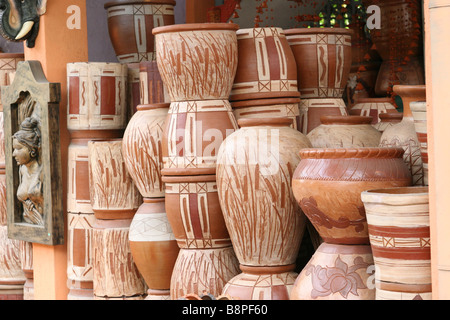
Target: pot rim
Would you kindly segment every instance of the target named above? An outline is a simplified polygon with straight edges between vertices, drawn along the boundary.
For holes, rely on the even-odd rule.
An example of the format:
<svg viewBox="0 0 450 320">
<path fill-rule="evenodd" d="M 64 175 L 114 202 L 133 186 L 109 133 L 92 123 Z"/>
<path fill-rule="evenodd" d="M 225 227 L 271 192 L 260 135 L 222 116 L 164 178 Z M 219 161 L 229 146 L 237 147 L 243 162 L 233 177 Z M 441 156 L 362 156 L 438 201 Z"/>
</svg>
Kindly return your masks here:
<svg viewBox="0 0 450 320">
<path fill-rule="evenodd" d="M 136 110 L 139 111 L 152 110 L 159 109 L 163 109 L 167 108 L 167 110 L 170 106 L 170 103 L 154 103 L 150 104 L 140 104 L 136 106 Z"/>
<path fill-rule="evenodd" d="M 323 28 L 318 27 L 314 28 L 298 28 L 284 29 L 286 36 L 292 35 L 303 34 L 338 34 L 353 35 L 354 31 L 350 29 L 342 28 Z"/>
<path fill-rule="evenodd" d="M 329 124 L 336 125 L 369 125 L 372 123 L 373 117 L 369 116 L 351 115 L 325 115 L 320 117 L 320 120 L 322 124 L 331 125 Z"/>
<path fill-rule="evenodd" d="M 157 27 L 152 30 L 152 34 L 155 35 L 163 33 L 181 32 L 212 30 L 236 31 L 239 29 L 239 25 L 232 23 L 187 23 L 185 24 L 176 24 Z"/>
<path fill-rule="evenodd" d="M 388 159 L 398 158 L 402 160 L 403 155 L 405 151 L 402 147 L 361 147 L 359 148 L 304 148 L 299 151 L 299 155 L 302 160 L 307 159 L 340 159 L 363 158 Z"/>
<path fill-rule="evenodd" d="M 258 107 L 261 106 L 271 106 L 289 104 L 298 104 L 301 102 L 300 98 L 286 97 L 284 98 L 274 98 L 247 100 L 231 101 L 230 103 L 233 108 Z"/>
<path fill-rule="evenodd" d="M 237 120 L 238 126 L 241 127 L 245 127 L 266 126 L 287 127 L 293 124 L 293 119 L 288 117 L 271 117 L 269 118 L 241 118 Z"/>
<path fill-rule="evenodd" d="M 216 181 L 216 177 L 215 173 L 210 175 L 196 175 L 176 176 L 171 176 L 163 175 L 162 177 L 162 181 L 167 184 L 168 183 L 176 183 L 197 182 L 214 182 Z"/>
<path fill-rule="evenodd" d="M 389 205 L 422 204 L 429 202 L 429 190 L 428 186 L 407 186 L 405 187 L 396 187 L 376 189 L 366 190 L 361 193 L 361 200 L 366 203 L 381 203 Z"/>
<path fill-rule="evenodd" d="M 140 4 L 159 4 L 176 5 L 176 1 L 174 0 L 124 0 L 114 0 L 104 4 L 104 8 L 106 9 L 110 7 L 123 5 Z"/>
<path fill-rule="evenodd" d="M 426 97 L 426 85 L 394 85 L 393 88 L 393 92 L 394 92 L 402 98 L 407 97 L 417 97 L 418 101 L 423 101 Z"/>
</svg>

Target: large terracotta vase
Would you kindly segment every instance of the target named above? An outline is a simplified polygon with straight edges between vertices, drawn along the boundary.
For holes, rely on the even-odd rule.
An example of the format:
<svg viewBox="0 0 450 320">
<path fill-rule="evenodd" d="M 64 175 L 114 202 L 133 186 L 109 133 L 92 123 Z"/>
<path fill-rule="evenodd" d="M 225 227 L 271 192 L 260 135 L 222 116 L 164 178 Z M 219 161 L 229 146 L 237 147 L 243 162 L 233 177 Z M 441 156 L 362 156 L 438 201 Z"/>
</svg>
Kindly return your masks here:
<svg viewBox="0 0 450 320">
<path fill-rule="evenodd" d="M 234 77 L 236 73 L 238 55 L 236 33 L 238 25 L 227 23 L 206 23 L 204 24 L 186 24 L 160 27 L 153 30 L 156 42 L 158 68 L 171 99 L 171 104 L 168 117 L 165 125 L 163 145 L 164 175 L 215 174 L 216 156 L 219 146 L 226 136 L 238 128 L 228 99 L 232 88 Z"/>
<path fill-rule="evenodd" d="M 321 119 L 322 124 L 309 132 L 307 136 L 314 148 L 339 148 L 362 147 L 378 147 L 380 140 L 382 134 L 371 125 L 372 117 L 358 116 L 322 116 Z"/>
<path fill-rule="evenodd" d="M 411 110 L 410 103 L 416 101 L 426 101 L 426 89 L 424 85 L 396 85 L 394 88 L 394 92 L 402 98 L 403 104 L 403 117 L 401 122 L 389 128 L 384 131 L 380 140 L 380 147 L 402 147 L 405 151 L 403 158 L 406 164 L 410 170 L 413 177 L 413 185 L 417 185 L 422 186 L 424 183 L 424 174 L 423 163 L 421 155 L 421 148 L 415 128 L 414 121 Z"/>
<path fill-rule="evenodd" d="M 368 116 L 372 117 L 372 124 L 374 125 L 381 121 L 380 114 L 390 112 L 394 113 L 398 113 L 397 109 L 392 103 L 392 98 L 361 98 L 356 100 L 354 104 L 348 112 L 352 115 Z"/>
<path fill-rule="evenodd" d="M 430 300 L 432 291 L 431 280 L 431 258 L 429 208 L 428 187 L 406 187 L 404 188 L 389 188 L 363 191 L 361 197 L 365 207 L 370 239 L 375 265 L 376 300 L 426 300 Z"/>
<path fill-rule="evenodd" d="M 375 93 L 379 96 L 386 96 L 392 92 L 392 86 L 396 84 L 407 85 L 421 85 L 425 83 L 423 57 L 422 24 L 422 2 L 419 0 L 363 0 L 363 3 L 366 8 L 371 5 L 377 5 L 380 9 L 381 28 L 371 30 L 371 39 L 375 46 L 383 61 L 378 76 L 375 88 Z"/>
<path fill-rule="evenodd" d="M 342 97 L 347 84 L 351 66 L 352 54 L 352 30 L 340 28 L 298 28 L 285 30 L 286 36 L 294 54 L 297 66 L 298 86 L 302 101 L 300 108 L 300 113 L 304 115 L 302 131 L 305 135 L 320 124 L 320 115 L 347 115 L 348 111 Z"/>
<path fill-rule="evenodd" d="M 283 29 L 274 27 L 267 27 L 265 28 L 248 28 L 240 29 L 236 32 L 238 44 L 238 63 L 236 75 L 230 97 L 230 101 L 236 101 L 254 99 L 276 98 L 285 97 L 300 97 L 297 85 L 297 72 L 295 59 Z"/>
<path fill-rule="evenodd" d="M 218 156 L 217 175 L 218 194 L 226 225 L 243 273 L 252 275 L 273 274 L 294 277 L 295 263 L 305 228 L 305 218 L 297 204 L 291 190 L 291 179 L 295 168 L 300 160 L 298 154 L 290 152 L 293 148 L 298 149 L 311 147 L 309 140 L 301 133 L 290 127 L 292 121 L 288 118 L 268 118 L 264 119 L 239 119 L 240 129 L 228 137 L 220 147 Z M 242 299 L 262 298 L 262 296 L 255 297 L 247 290 L 233 290 L 231 294 Z M 285 282 L 285 290 L 289 291 L 289 284 Z M 264 297 L 269 296 L 276 297 L 276 294 L 264 294 Z M 273 287 L 266 290 L 278 290 Z M 242 274 L 238 278 L 246 278 Z M 237 279 L 230 281 L 236 283 Z"/>
<path fill-rule="evenodd" d="M 154 37 L 152 33 L 153 28 L 166 25 L 171 25 L 175 23 L 174 12 L 174 7 L 176 3 L 174 0 L 115 0 L 110 2 L 105 3 L 104 7 L 107 11 L 107 19 L 109 35 L 118 60 L 122 63 L 134 63 L 155 60 L 155 46 Z"/>
<path fill-rule="evenodd" d="M 361 192 L 369 189 L 408 186 L 412 184 L 411 175 L 402 158 L 404 150 L 399 148 L 316 148 L 299 150 L 301 160 L 293 175 L 292 186 L 294 195 L 303 211 L 312 223 L 325 242 L 335 244 L 369 244 L 369 237 L 363 203 L 360 198 Z"/>
<path fill-rule="evenodd" d="M 415 128 L 420 145 L 421 156 L 423 165 L 424 177 L 424 185 L 428 187 L 428 142 L 427 119 L 427 105 L 425 101 L 417 101 L 415 102 L 411 102 L 410 105 L 414 121 Z"/>
<path fill-rule="evenodd" d="M 375 290 L 373 282 L 374 263 L 370 245 L 342 245 L 322 243 L 317 249 L 312 258 L 300 273 L 295 282 L 291 294 L 291 300 L 375 300 Z"/>
</svg>

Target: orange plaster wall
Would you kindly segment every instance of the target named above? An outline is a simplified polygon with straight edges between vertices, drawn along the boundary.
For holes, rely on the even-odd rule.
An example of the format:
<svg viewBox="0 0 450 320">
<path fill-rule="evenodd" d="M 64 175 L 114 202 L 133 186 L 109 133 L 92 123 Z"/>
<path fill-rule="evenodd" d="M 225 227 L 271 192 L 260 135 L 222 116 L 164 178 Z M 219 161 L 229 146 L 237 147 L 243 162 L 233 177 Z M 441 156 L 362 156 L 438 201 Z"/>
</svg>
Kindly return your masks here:
<svg viewBox="0 0 450 320">
<path fill-rule="evenodd" d="M 88 61 L 86 9 L 86 0 L 58 0 L 47 2 L 47 12 L 41 17 L 39 34 L 34 48 L 24 48 L 25 60 L 37 60 L 41 62 L 45 74 L 49 82 L 57 82 L 61 84 L 60 120 L 61 161 L 63 176 L 63 194 L 67 196 L 67 151 L 70 140 L 67 128 L 67 90 L 66 65 L 70 62 Z M 34 294 L 36 300 L 63 300 L 67 299 L 68 290 L 67 285 L 67 236 L 65 245 L 51 246 L 39 244 L 33 244 L 34 284 Z M 74 12 L 67 12 L 68 7 L 75 4 L 80 10 L 80 29 L 68 29 L 66 22 Z M 66 212 L 66 197 L 64 197 L 64 215 Z"/>
</svg>

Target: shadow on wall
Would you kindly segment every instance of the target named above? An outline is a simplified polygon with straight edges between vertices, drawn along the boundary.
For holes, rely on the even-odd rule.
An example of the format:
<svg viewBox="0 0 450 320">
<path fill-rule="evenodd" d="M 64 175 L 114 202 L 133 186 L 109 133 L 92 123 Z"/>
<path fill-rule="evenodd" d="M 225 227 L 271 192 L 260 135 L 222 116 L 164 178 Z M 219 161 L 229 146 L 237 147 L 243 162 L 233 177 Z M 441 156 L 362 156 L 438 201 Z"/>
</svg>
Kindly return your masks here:
<svg viewBox="0 0 450 320">
<path fill-rule="evenodd" d="M 107 18 L 107 14 L 104 8 L 104 4 L 112 0 L 86 0 L 88 33 L 88 49 L 89 47 L 88 57 L 90 62 L 118 62 L 108 33 Z M 185 0 L 176 0 L 175 13 L 175 23 L 178 24 L 185 23 Z"/>
</svg>

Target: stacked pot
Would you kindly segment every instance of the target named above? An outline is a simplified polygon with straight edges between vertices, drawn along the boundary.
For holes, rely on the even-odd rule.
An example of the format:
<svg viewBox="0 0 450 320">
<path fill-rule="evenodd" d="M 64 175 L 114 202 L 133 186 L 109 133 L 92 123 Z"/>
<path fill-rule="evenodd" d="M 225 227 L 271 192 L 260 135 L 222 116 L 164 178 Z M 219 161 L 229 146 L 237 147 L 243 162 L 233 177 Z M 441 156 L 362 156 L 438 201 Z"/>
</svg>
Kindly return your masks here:
<svg viewBox="0 0 450 320">
<path fill-rule="evenodd" d="M 293 128 L 298 128 L 300 95 L 298 91 L 296 61 L 287 41 L 284 29 L 273 27 L 266 27 L 262 28 L 249 28 L 237 30 L 238 51 L 239 55 L 237 71 L 230 97 L 236 119 L 247 118 L 258 118 L 287 117 L 291 119 Z"/>
<path fill-rule="evenodd" d="M 237 124 L 228 99 L 230 94 L 237 67 L 238 57 L 236 33 L 238 26 L 230 23 L 208 23 L 204 24 L 184 24 L 160 27 L 153 30 L 155 37 L 158 69 L 171 100 L 163 131 L 162 146 L 162 180 L 165 184 L 165 200 L 167 216 L 180 250 L 172 274 L 170 289 L 171 299 L 177 299 L 191 293 L 201 295 L 205 291 L 215 296 L 220 295 L 225 284 L 239 272 L 238 264 L 224 220 L 218 197 L 216 174 L 217 153 L 223 140 L 237 129 Z"/>
<path fill-rule="evenodd" d="M 295 29 L 289 29 L 285 31 L 287 39 L 295 57 L 297 67 L 298 83 L 298 89 L 300 93 L 301 102 L 300 106 L 301 122 L 300 131 L 306 134 L 316 127 L 320 125 L 320 115 L 347 115 L 348 113 L 344 100 L 342 99 L 349 75 L 351 66 L 352 54 L 352 30 L 340 28 L 297 28 Z"/>
</svg>

